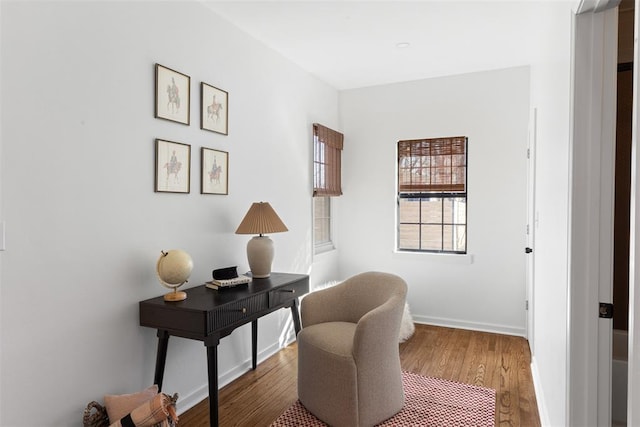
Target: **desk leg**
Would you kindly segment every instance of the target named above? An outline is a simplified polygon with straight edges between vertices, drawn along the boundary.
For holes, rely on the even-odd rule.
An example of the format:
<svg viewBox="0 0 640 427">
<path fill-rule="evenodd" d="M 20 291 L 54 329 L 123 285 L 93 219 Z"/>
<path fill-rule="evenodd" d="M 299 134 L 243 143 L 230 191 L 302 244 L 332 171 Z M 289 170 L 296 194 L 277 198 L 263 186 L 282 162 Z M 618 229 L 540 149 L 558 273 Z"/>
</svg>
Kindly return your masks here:
<svg viewBox="0 0 640 427">
<path fill-rule="evenodd" d="M 158 330 L 157 334 L 158 338 L 157 354 L 154 378 L 154 384 L 158 384 L 158 390 L 161 391 L 162 387 L 166 358 L 168 345 L 169 335 L 166 330 Z"/>
<path fill-rule="evenodd" d="M 294 323 L 294 327 L 296 335 L 300 332 L 301 328 L 301 324 L 298 309 L 298 298 L 294 299 L 291 306 L 292 318 Z"/>
<path fill-rule="evenodd" d="M 217 360 L 217 344 L 207 346 L 208 377 L 209 397 L 209 411 L 210 427 L 218 427 L 218 383 Z"/>
<path fill-rule="evenodd" d="M 253 321 L 252 322 L 252 369 L 255 370 L 257 366 L 257 338 L 258 332 L 257 334 L 258 323 L 257 319 Z"/>
</svg>

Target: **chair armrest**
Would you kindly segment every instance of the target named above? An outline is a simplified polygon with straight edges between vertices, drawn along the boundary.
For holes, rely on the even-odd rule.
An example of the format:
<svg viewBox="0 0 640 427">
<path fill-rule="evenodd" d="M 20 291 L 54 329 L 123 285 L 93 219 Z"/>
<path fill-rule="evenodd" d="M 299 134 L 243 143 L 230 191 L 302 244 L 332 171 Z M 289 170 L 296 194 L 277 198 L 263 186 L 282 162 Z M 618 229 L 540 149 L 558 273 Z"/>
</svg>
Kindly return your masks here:
<svg viewBox="0 0 640 427">
<path fill-rule="evenodd" d="M 357 324 L 354 339 L 353 355 L 360 370 L 365 365 L 369 365 L 377 369 L 388 360 L 392 356 L 398 352 L 398 337 L 403 314 L 405 299 L 404 295 L 392 297 L 389 301 L 364 315 Z"/>
</svg>

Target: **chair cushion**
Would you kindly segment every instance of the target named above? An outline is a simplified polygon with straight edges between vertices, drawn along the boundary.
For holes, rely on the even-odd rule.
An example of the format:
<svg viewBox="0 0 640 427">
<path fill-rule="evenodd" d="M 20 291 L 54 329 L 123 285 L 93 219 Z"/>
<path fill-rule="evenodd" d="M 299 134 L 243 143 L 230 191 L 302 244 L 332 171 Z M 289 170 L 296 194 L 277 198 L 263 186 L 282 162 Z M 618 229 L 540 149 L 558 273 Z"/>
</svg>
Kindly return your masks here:
<svg viewBox="0 0 640 427">
<path fill-rule="evenodd" d="M 303 329 L 306 343 L 318 349 L 336 356 L 351 358 L 353 357 L 353 340 L 357 324 L 346 322 L 326 322 L 312 325 Z"/>
</svg>

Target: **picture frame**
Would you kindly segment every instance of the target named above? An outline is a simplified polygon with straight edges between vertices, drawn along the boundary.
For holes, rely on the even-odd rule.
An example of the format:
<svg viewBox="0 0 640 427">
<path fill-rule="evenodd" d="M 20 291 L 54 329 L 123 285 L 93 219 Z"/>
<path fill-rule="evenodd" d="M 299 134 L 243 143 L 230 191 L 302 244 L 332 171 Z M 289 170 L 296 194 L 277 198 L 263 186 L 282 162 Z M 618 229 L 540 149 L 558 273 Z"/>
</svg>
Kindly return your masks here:
<svg viewBox="0 0 640 427">
<path fill-rule="evenodd" d="M 155 153 L 155 175 L 154 192 L 183 193 L 190 193 L 191 145 L 160 139 L 155 139 L 156 148 Z"/>
<path fill-rule="evenodd" d="M 155 118 L 167 120 L 187 125 L 190 125 L 190 84 L 191 80 L 190 76 L 184 74 L 156 63 L 155 68 Z"/>
<path fill-rule="evenodd" d="M 228 195 L 228 171 L 229 157 L 228 152 L 201 147 L 201 194 L 209 194 Z"/>
<path fill-rule="evenodd" d="M 201 129 L 228 135 L 228 92 L 205 83 L 201 81 Z"/>
</svg>

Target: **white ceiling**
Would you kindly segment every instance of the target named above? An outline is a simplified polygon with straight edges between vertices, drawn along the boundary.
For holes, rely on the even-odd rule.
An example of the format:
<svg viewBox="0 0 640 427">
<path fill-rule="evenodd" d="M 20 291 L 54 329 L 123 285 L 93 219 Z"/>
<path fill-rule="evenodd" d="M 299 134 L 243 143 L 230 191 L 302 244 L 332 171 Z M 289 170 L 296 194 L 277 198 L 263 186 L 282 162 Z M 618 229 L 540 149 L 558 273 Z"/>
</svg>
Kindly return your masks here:
<svg viewBox="0 0 640 427">
<path fill-rule="evenodd" d="M 212 10 L 317 77 L 339 90 L 530 64 L 537 45 L 531 41 L 544 36 L 545 14 L 552 2 L 561 2 L 575 4 L 575 0 L 541 0 L 528 2 L 519 0 L 369 1 L 241 1 L 201 0 Z M 396 45 L 405 42 L 410 43 L 409 47 L 399 49 Z"/>
</svg>

